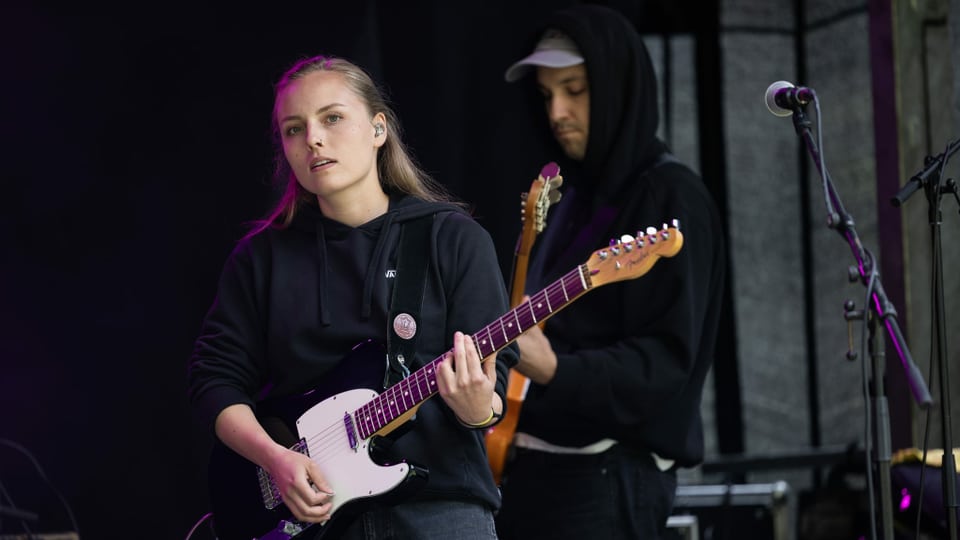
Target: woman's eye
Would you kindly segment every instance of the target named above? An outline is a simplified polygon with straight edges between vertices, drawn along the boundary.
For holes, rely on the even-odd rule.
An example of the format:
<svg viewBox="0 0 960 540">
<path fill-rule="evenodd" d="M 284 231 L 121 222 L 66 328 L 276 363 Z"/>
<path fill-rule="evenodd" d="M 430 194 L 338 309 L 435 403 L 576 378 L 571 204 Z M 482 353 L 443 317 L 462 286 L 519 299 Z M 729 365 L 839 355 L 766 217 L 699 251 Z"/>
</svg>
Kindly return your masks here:
<svg viewBox="0 0 960 540">
<path fill-rule="evenodd" d="M 331 124 L 335 124 L 339 122 L 342 118 L 342 116 L 338 114 L 329 114 L 325 119 L 326 123 Z"/>
<path fill-rule="evenodd" d="M 292 136 L 296 135 L 302 131 L 301 127 L 297 126 L 290 126 L 284 130 L 284 134 L 287 136 Z"/>
</svg>

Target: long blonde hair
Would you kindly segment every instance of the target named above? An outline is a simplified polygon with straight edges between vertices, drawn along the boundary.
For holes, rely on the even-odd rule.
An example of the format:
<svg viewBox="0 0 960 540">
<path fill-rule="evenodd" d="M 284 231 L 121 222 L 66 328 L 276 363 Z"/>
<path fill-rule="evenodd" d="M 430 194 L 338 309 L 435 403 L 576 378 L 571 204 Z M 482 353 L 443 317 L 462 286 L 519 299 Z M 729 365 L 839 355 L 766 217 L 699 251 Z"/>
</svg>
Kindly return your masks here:
<svg viewBox="0 0 960 540">
<path fill-rule="evenodd" d="M 300 207 L 315 201 L 315 195 L 304 189 L 298 182 L 283 152 L 280 130 L 276 117 L 276 110 L 280 93 L 293 82 L 317 71 L 330 71 L 342 74 L 347 85 L 364 103 L 371 117 L 382 112 L 387 118 L 386 127 L 387 136 L 377 155 L 377 172 L 382 189 L 389 195 L 408 194 L 427 201 L 440 202 L 455 202 L 451 194 L 419 167 L 408 151 L 401 138 L 402 131 L 397 115 L 388 104 L 384 93 L 364 69 L 342 58 L 319 55 L 298 61 L 284 73 L 274 88 L 274 107 L 271 120 L 272 134 L 275 149 L 273 181 L 284 190 L 278 202 L 265 219 L 254 222 L 253 227 L 246 237 L 255 235 L 272 226 L 285 228 L 291 223 Z"/>
</svg>

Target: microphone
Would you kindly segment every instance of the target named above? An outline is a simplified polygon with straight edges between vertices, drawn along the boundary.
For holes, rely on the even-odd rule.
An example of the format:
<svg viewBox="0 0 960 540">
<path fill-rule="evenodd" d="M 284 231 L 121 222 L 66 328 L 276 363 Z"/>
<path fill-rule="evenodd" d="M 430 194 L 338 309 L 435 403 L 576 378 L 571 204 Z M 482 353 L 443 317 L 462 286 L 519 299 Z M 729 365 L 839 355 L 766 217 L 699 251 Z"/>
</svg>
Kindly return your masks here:
<svg viewBox="0 0 960 540">
<path fill-rule="evenodd" d="M 778 81 L 771 84 L 766 91 L 765 96 L 765 104 L 769 111 L 776 116 L 784 117 L 792 115 L 795 109 L 805 105 L 815 99 L 815 93 L 812 89 L 805 87 L 797 87 L 791 83 L 786 81 Z"/>
</svg>

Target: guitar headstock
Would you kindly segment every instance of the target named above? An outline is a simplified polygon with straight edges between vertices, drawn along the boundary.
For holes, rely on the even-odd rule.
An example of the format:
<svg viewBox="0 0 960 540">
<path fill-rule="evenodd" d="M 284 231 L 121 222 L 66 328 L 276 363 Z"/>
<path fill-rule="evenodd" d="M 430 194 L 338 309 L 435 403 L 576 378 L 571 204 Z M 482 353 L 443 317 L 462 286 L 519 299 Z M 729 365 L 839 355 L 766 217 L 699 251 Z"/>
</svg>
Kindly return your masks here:
<svg viewBox="0 0 960 540">
<path fill-rule="evenodd" d="M 543 167 L 538 177 L 533 182 L 529 190 L 521 195 L 521 218 L 525 233 L 529 226 L 533 234 L 540 234 L 546 227 L 546 218 L 550 207 L 561 199 L 559 188 L 562 184 L 563 180 L 559 173 L 559 166 L 554 162 L 550 162 Z"/>
<path fill-rule="evenodd" d="M 671 226 L 664 224 L 660 230 L 650 226 L 644 231 L 638 231 L 636 237 L 625 235 L 618 240 L 612 240 L 609 246 L 594 252 L 585 264 L 588 269 L 588 274 L 592 287 L 639 277 L 646 273 L 660 257 L 671 257 L 677 254 L 683 245 L 683 236 L 679 229 L 678 221 L 674 219 Z"/>
</svg>

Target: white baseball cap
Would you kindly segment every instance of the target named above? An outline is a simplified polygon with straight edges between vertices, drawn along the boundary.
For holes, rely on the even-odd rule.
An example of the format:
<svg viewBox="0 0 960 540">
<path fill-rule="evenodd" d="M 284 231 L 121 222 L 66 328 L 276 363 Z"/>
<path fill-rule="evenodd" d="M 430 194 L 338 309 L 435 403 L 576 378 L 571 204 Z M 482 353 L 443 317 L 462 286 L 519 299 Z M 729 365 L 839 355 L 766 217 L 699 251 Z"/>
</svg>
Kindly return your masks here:
<svg viewBox="0 0 960 540">
<path fill-rule="evenodd" d="M 585 62 L 578 48 L 571 38 L 558 30 L 548 29 L 537 44 L 533 53 L 510 66 L 505 74 L 506 81 L 511 82 L 518 80 L 528 73 L 532 66 L 542 66 L 556 68 L 570 67 Z"/>
</svg>

